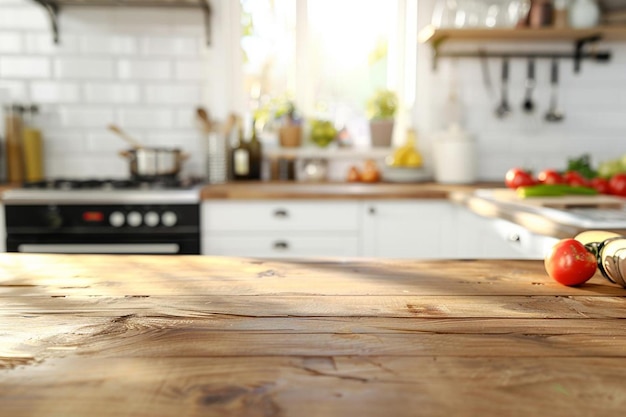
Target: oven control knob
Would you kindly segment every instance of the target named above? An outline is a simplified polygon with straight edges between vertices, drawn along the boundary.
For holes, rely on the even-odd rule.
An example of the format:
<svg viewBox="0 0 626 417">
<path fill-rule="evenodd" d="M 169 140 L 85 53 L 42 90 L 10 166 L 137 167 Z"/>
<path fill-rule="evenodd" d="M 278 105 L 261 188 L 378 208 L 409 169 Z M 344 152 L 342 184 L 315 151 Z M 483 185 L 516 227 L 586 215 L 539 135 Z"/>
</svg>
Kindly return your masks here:
<svg viewBox="0 0 626 417">
<path fill-rule="evenodd" d="M 169 211 L 167 211 L 162 214 L 161 219 L 162 224 L 167 227 L 170 227 L 175 226 L 178 220 L 177 215 L 173 212 Z"/>
<path fill-rule="evenodd" d="M 136 211 L 131 211 L 133 212 L 128 213 L 126 220 L 128 224 L 132 227 L 137 227 L 141 225 L 143 220 L 142 217 L 141 213 L 140 213 Z"/>
<path fill-rule="evenodd" d="M 118 211 L 115 211 L 110 214 L 109 218 L 109 222 L 111 226 L 116 227 L 121 227 L 125 222 L 125 216 L 122 212 Z"/>
<path fill-rule="evenodd" d="M 158 225 L 160 220 L 159 214 L 153 211 L 148 211 L 144 216 L 144 222 L 147 226 L 152 227 L 154 227 Z"/>
<path fill-rule="evenodd" d="M 63 219 L 61 215 L 57 209 L 55 208 L 50 208 L 46 214 L 47 225 L 51 228 L 56 229 L 60 228 L 63 224 Z"/>
</svg>

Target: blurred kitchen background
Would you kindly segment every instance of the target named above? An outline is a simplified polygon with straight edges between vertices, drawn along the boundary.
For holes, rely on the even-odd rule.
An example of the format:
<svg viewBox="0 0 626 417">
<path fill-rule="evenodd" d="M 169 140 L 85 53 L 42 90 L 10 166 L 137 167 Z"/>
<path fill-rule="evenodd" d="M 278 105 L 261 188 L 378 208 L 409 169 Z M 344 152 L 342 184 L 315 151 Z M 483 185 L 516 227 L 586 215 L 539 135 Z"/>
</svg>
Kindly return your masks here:
<svg viewBox="0 0 626 417">
<path fill-rule="evenodd" d="M 431 43 L 418 43 L 418 33 L 430 24 L 455 26 L 455 22 L 434 21 L 443 3 L 435 0 L 294 0 L 211 0 L 208 25 L 201 8 L 171 8 L 68 6 L 58 10 L 58 44 L 54 43 L 49 12 L 34 0 L 0 0 L 0 99 L 4 106 L 14 103 L 38 106 L 32 122 L 42 131 L 45 177 L 124 177 L 129 163 L 117 153 L 129 146 L 106 127 L 113 123 L 147 146 L 179 147 L 191 155 L 183 167 L 183 176 L 207 176 L 206 142 L 197 125 L 196 110 L 201 105 L 218 125 L 226 122 L 230 113 L 242 115 L 263 109 L 271 111 L 276 101 L 290 99 L 304 118 L 328 118 L 345 133 L 354 151 L 372 147 L 365 111 L 367 98 L 380 87 L 396 91 L 399 101 L 393 147 L 403 144 L 408 128 L 415 128 L 426 167 L 432 166 L 432 145 L 438 133 L 455 121 L 477 142 L 478 181 L 500 181 L 511 166 L 564 169 L 568 157 L 589 153 L 595 163 L 626 153 L 626 95 L 621 93 L 626 85 L 626 44 L 624 40 L 599 42 L 597 48 L 611 52 L 609 62 L 583 61 L 579 73 L 574 72 L 572 59 L 560 60 L 558 101 L 565 118 L 557 123 L 544 120 L 550 98 L 550 59 L 536 60 L 536 86 L 533 93 L 536 110 L 532 116 L 522 111 L 525 89 L 527 59 L 510 59 L 509 98 L 512 111 L 506 118 L 497 118 L 494 112 L 500 100 L 501 59 L 439 58 L 434 69 Z M 500 42 L 496 39 L 464 43 L 460 47 L 467 50 L 573 52 L 573 42 Z M 276 145 L 276 137 L 265 131 L 260 135 L 267 153 Z M 499 27 L 518 24 L 499 18 L 488 23 L 470 23 Z M 493 1 L 504 11 L 510 1 Z M 345 167 L 341 167 L 335 178 L 343 179 Z M 570 7 L 575 0 L 558 7 Z"/>
</svg>

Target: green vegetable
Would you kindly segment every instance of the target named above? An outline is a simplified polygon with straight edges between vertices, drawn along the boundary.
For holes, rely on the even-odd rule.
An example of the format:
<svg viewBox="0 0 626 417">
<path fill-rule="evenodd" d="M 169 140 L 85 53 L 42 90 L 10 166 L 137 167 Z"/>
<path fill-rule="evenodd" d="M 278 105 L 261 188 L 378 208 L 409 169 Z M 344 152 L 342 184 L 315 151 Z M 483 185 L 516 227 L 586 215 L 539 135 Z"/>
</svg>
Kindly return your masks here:
<svg viewBox="0 0 626 417">
<path fill-rule="evenodd" d="M 596 178 L 597 172 L 593 169 L 590 156 L 589 154 L 584 154 L 578 158 L 568 159 L 567 170 L 565 171 L 576 171 L 580 173 L 584 177 L 588 179 Z"/>
<path fill-rule="evenodd" d="M 595 188 L 580 186 L 572 186 L 561 184 L 540 184 L 536 185 L 519 187 L 516 190 L 517 195 L 522 198 L 535 197 L 549 197 L 554 196 L 577 195 L 595 195 L 599 193 Z"/>
</svg>

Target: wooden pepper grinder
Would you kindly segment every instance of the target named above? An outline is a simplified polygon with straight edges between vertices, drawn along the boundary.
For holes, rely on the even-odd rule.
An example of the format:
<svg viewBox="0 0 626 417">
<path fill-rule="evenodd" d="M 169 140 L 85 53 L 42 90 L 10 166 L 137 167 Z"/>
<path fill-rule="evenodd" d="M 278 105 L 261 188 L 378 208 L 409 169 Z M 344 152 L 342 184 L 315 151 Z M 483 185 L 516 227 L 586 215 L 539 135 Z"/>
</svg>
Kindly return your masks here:
<svg viewBox="0 0 626 417">
<path fill-rule="evenodd" d="M 6 150 L 7 179 L 9 183 L 22 183 L 24 179 L 24 164 L 22 148 L 22 133 L 23 127 L 22 118 L 22 114 L 24 110 L 23 106 L 15 104 L 6 108 L 5 124 L 6 134 L 5 144 Z"/>
</svg>

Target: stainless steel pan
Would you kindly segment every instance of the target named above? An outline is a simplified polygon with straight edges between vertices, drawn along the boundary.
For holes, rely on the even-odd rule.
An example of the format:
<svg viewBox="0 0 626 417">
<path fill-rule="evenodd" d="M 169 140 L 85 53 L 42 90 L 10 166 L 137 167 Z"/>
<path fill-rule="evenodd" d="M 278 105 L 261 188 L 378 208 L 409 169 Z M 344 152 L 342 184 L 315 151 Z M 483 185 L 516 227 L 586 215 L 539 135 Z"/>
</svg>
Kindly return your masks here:
<svg viewBox="0 0 626 417">
<path fill-rule="evenodd" d="M 128 159 L 131 177 L 138 179 L 151 179 L 161 177 L 175 177 L 180 173 L 183 163 L 189 156 L 178 149 L 147 147 L 141 147 L 128 150 L 121 152 L 120 155 Z"/>
</svg>

